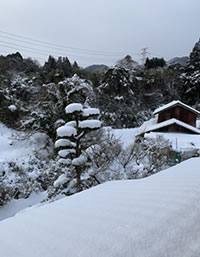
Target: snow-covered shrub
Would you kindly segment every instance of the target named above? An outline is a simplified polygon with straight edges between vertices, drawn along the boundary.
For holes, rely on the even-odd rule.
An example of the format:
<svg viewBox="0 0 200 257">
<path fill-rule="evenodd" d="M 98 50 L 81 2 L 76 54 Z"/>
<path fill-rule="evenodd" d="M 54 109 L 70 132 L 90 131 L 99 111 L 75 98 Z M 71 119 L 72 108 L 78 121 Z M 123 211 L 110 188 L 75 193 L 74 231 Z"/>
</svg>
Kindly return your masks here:
<svg viewBox="0 0 200 257">
<path fill-rule="evenodd" d="M 41 160 L 40 160 L 33 156 L 19 161 L 17 160 L 9 162 L 0 162 L 0 174 L 1 172 L 0 181 L 0 205 L 4 205 L 7 201 L 12 199 L 27 198 L 32 192 L 36 192 L 43 191 L 42 184 L 42 176 L 43 168 L 41 164 Z"/>
<path fill-rule="evenodd" d="M 1 147 L 0 174 L 0 205 L 4 205 L 8 201 L 12 199 L 16 199 L 25 198 L 29 197 L 31 193 L 36 192 L 40 192 L 46 190 L 52 182 L 55 176 L 51 176 L 54 165 L 53 154 L 53 147 L 52 143 L 50 139 L 46 134 L 42 133 L 34 133 L 30 134 L 21 132 L 17 132 L 14 130 L 9 130 L 8 128 L 1 126 L 1 133 L 5 136 L 1 136 L 1 141 L 1 142 L 5 149 L 5 154 L 3 149 Z M 10 152 L 7 151 L 7 146 L 9 150 L 10 148 Z M 5 142 L 9 139 L 10 142 Z M 6 139 L 4 140 L 2 138 Z"/>
<path fill-rule="evenodd" d="M 57 188 L 65 189 L 65 192 L 72 193 L 75 191 L 79 191 L 83 189 L 82 180 L 83 175 L 84 177 L 84 172 L 89 164 L 89 160 L 87 154 L 86 154 L 88 146 L 87 142 L 84 141 L 84 137 L 92 131 L 97 130 L 101 127 L 101 123 L 98 118 L 99 114 L 99 110 L 95 108 L 83 108 L 83 105 L 79 103 L 73 103 L 66 106 L 65 111 L 67 115 L 71 120 L 57 129 L 57 135 L 58 139 L 55 143 L 55 146 L 58 151 L 59 162 L 63 167 L 61 165 L 60 175 L 54 183 L 54 187 Z M 73 189 L 75 185 L 76 189 Z"/>
<path fill-rule="evenodd" d="M 113 166 L 113 163 L 117 161 L 122 152 L 122 147 L 118 139 L 113 135 L 112 130 L 113 129 L 107 128 L 101 128 L 97 135 L 94 131 L 96 135 L 92 135 L 95 136 L 95 144 L 91 144 L 91 146 L 87 149 L 86 153 L 88 158 L 90 161 L 90 165 L 88 168 L 87 173 L 87 177 L 85 177 L 85 181 L 84 182 L 87 187 L 93 186 L 97 184 L 103 183 L 103 182 L 111 180 L 116 177 L 116 171 Z"/>
<path fill-rule="evenodd" d="M 124 150 L 120 156 L 118 162 L 121 166 L 122 172 L 119 174 L 123 174 L 123 178 L 129 179 L 140 178 L 148 176 L 158 172 L 163 169 L 167 167 L 167 152 L 164 150 L 170 145 L 169 141 L 165 139 L 161 136 L 155 138 L 151 138 L 137 137 L 134 143 Z"/>
<path fill-rule="evenodd" d="M 112 132 L 107 132 L 103 135 L 101 135 L 101 140 L 97 142 L 97 144 L 90 147 L 90 151 L 88 154 L 91 160 L 91 166 L 88 171 L 88 179 L 86 183 L 93 185 L 111 180 L 131 179 L 135 179 L 145 177 L 153 174 L 167 167 L 167 154 L 164 150 L 169 146 L 169 142 L 160 136 L 154 139 L 150 138 L 146 139 L 142 137 L 138 137 L 135 142 L 124 149 L 121 146 L 118 139 L 113 136 Z"/>
</svg>

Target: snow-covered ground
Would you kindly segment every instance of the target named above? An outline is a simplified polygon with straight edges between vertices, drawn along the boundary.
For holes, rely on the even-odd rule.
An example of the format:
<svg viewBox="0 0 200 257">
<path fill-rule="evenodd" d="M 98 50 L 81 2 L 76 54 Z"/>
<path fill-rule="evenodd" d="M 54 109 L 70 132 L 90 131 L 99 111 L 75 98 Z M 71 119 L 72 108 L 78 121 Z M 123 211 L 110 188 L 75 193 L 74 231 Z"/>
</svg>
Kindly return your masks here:
<svg viewBox="0 0 200 257">
<path fill-rule="evenodd" d="M 200 149 L 200 135 L 187 134 L 181 133 L 164 133 L 152 132 L 150 133 L 146 133 L 145 136 L 147 138 L 155 138 L 159 135 L 163 136 L 165 139 L 169 140 L 170 144 L 174 150 L 181 151 L 189 150 L 192 149 L 197 148 L 195 149 Z"/>
<path fill-rule="evenodd" d="M 30 197 L 26 199 L 22 199 L 14 200 L 14 199 L 7 203 L 5 206 L 1 207 L 0 208 L 0 221 L 8 218 L 13 216 L 17 213 L 27 208 L 37 204 L 46 199 L 47 197 L 47 196 L 46 192 L 42 192 L 40 193 L 32 193 Z"/>
<path fill-rule="evenodd" d="M 117 139 L 119 139 L 119 141 L 123 146 L 125 148 L 134 143 L 135 137 L 138 133 L 138 128 L 128 128 L 124 129 L 112 129 L 112 132 Z"/>
<path fill-rule="evenodd" d="M 5 161 L 10 161 L 18 158 L 28 154 L 30 150 L 30 149 L 27 144 L 27 141 L 16 141 L 15 138 L 23 135 L 23 133 L 18 133 L 18 132 L 11 129 L 9 129 L 1 123 L 0 124 L 0 143 L 1 141 L 0 148 L 0 162 Z"/>
<path fill-rule="evenodd" d="M 43 133 L 35 133 L 31 135 L 26 134 L 23 132 L 19 132 L 15 130 L 7 128 L 6 126 L 1 123 L 0 124 L 0 162 L 14 161 L 15 160 L 19 159 L 23 159 L 28 156 L 29 156 L 35 152 L 33 151 L 40 151 L 44 146 L 47 139 L 47 136 Z"/>
<path fill-rule="evenodd" d="M 6 128 L 3 124 L 0 123 L 0 164 L 7 161 L 14 161 L 20 163 L 30 156 L 34 154 L 35 151 L 40 149 L 44 146 L 45 136 L 38 133 L 29 137 L 24 134 L 11 129 Z M 150 133 L 146 133 L 144 137 L 155 137 L 160 134 L 170 141 L 173 148 L 179 151 L 187 149 L 200 148 L 200 135 L 193 135 L 177 133 L 157 133 L 154 132 Z M 2 220 L 15 215 L 19 211 L 25 208 L 36 204 L 40 202 L 43 198 L 43 194 L 41 195 L 33 194 L 29 199 L 13 200 L 3 207 L 0 208 L 0 220 Z M 123 129 L 114 129 L 108 128 L 125 148 L 134 143 L 135 136 L 140 132 L 141 132 L 141 128 Z M 149 125 L 149 122 L 143 123 L 142 129 Z M 16 140 L 16 137 L 20 138 L 24 138 L 24 136 L 27 138 L 24 140 Z"/>
<path fill-rule="evenodd" d="M 197 148 L 195 149 L 200 149 L 200 135 L 191 134 L 179 133 L 165 133 L 152 132 L 148 133 L 145 133 L 145 138 L 155 138 L 158 136 L 162 136 L 166 139 L 169 140 L 171 147 L 175 150 L 179 151 L 183 151 L 192 149 Z M 119 139 L 120 142 L 123 146 L 125 148 L 130 145 L 133 144 L 136 136 L 144 132 L 147 127 L 153 124 L 155 124 L 156 120 L 157 119 L 152 119 L 149 121 L 145 122 L 142 126 L 138 128 L 120 129 L 113 129 L 112 132 L 115 136 L 115 137 Z"/>
<path fill-rule="evenodd" d="M 158 119 L 157 115 L 156 117 L 149 120 L 143 123 L 140 127 L 136 129 L 136 134 L 145 134 L 143 135 L 147 138 L 156 138 L 156 137 L 161 135 L 162 136 L 170 142 L 171 146 L 174 150 L 181 151 L 192 149 L 197 148 L 195 149 L 200 149 L 200 135 L 196 134 L 177 133 L 173 133 L 165 132 L 167 133 L 161 132 L 153 132 L 145 133 L 145 132 L 150 130 L 150 128 L 155 127 L 157 124 L 157 117 Z M 197 122 L 197 128 L 200 128 L 200 122 L 198 119 Z"/>
<path fill-rule="evenodd" d="M 85 257 L 101 257 L 105 256 L 114 257 L 167 257 L 171 256 L 178 257 L 192 257 L 199 256 L 200 250 L 200 224 L 199 220 L 200 214 L 200 174 L 199 170 L 200 162 L 200 158 L 191 159 L 171 168 L 150 177 L 138 180 L 118 181 L 108 182 L 85 191 L 52 203 L 27 209 L 13 217 L 0 222 L 0 228 L 1 256 L 6 257 L 64 257 L 68 256 Z"/>
<path fill-rule="evenodd" d="M 13 161 L 17 163 L 21 163 L 34 154 L 34 152 L 40 150 L 44 146 L 45 142 L 45 135 L 39 133 L 33 134 L 35 135 L 28 136 L 22 132 L 17 132 L 16 130 L 10 129 L 0 123 L 0 167 L 1 163 Z M 38 204 L 39 202 L 47 197 L 45 193 L 34 193 L 27 199 L 12 200 L 2 207 L 0 207 L 0 221 L 13 216 L 20 211 L 28 207 Z M 121 143 L 125 147 L 126 147 L 134 142 L 135 135 L 137 131 L 137 127 L 133 129 L 111 129 L 111 131 L 114 135 Z"/>
</svg>

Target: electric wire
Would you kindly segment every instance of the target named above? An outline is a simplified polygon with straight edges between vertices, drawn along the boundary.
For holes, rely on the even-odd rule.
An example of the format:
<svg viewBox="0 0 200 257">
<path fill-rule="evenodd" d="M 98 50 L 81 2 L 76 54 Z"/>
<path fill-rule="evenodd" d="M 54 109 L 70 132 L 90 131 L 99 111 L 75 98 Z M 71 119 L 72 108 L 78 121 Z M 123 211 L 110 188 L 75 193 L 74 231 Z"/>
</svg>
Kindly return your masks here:
<svg viewBox="0 0 200 257">
<path fill-rule="evenodd" d="M 57 58 L 63 56 L 64 56 L 82 61 L 105 62 L 115 62 L 121 58 L 126 54 L 124 53 L 103 51 L 87 49 L 71 47 L 72 46 L 64 46 L 64 45 L 47 42 L 40 40 L 35 39 L 12 33 L 7 32 L 0 30 L 0 46 L 10 49 L 27 52 L 31 54 L 38 54 L 37 59 L 42 59 L 38 56 L 43 56 L 42 62 L 44 60 L 44 56 L 46 57 L 50 55 Z M 147 53 L 152 56 L 160 57 L 162 56 L 155 54 Z M 129 53 L 132 55 L 139 56 L 142 54 L 134 53 Z M 9 41 L 12 40 L 12 42 Z"/>
<path fill-rule="evenodd" d="M 10 36 L 16 38 L 14 37 L 18 38 L 17 41 L 19 41 L 19 37 L 20 38 L 25 39 L 25 40 L 35 42 L 41 45 L 47 45 L 58 49 L 73 50 L 82 51 L 84 53 L 92 54 L 97 55 L 114 56 L 120 56 L 126 54 L 123 52 L 111 52 L 96 50 L 87 49 L 71 47 L 72 46 L 66 46 L 58 44 L 47 42 L 23 36 L 11 33 L 10 33 L 0 30 L 0 32 L 1 34 Z M 21 39 L 20 40 L 22 41 Z M 25 42 L 27 41 L 24 41 Z"/>
</svg>

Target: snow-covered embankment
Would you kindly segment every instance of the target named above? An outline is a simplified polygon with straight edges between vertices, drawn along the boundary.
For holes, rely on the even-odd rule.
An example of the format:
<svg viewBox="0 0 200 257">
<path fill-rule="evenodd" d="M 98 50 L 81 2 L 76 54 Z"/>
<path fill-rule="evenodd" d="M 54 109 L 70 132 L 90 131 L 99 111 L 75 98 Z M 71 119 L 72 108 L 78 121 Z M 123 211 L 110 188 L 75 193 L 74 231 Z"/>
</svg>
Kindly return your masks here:
<svg viewBox="0 0 200 257">
<path fill-rule="evenodd" d="M 117 256 L 122 257 L 164 257 L 172 256 L 181 257 L 196 256 L 200 251 L 200 224 L 199 220 L 200 214 L 200 174 L 199 170 L 200 162 L 200 158 L 191 159 L 169 169 L 147 178 L 138 180 L 109 182 L 64 199 L 39 207 L 33 207 L 9 219 L 0 222 L 0 229 L 1 255 L 8 257 L 58 257 L 72 256 L 81 257 L 100 257 L 104 256 L 115 257 Z"/>
</svg>

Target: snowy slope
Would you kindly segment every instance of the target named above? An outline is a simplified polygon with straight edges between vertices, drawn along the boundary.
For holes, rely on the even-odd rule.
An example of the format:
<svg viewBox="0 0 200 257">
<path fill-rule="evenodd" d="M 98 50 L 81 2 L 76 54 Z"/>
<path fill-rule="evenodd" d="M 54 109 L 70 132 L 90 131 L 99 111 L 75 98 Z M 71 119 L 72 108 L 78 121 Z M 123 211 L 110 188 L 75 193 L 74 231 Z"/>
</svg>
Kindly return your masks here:
<svg viewBox="0 0 200 257">
<path fill-rule="evenodd" d="M 21 211 L 26 208 L 30 207 L 39 203 L 40 203 L 40 201 L 44 200 L 47 198 L 47 194 L 46 192 L 42 192 L 38 193 L 33 192 L 27 199 L 17 199 L 19 200 L 13 199 L 6 204 L 6 205 L 2 207 L 0 205 L 0 221 L 8 218 L 13 216 L 17 213 Z"/>
<path fill-rule="evenodd" d="M 0 124 L 0 162 L 14 161 L 18 159 L 23 159 L 28 156 L 32 154 L 33 155 L 35 151 L 40 151 L 45 145 L 47 138 L 47 136 L 43 133 L 34 133 L 31 135 L 26 134 L 23 132 L 19 132 L 15 130 L 7 128 L 6 126 L 1 123 Z"/>
<path fill-rule="evenodd" d="M 112 129 L 111 131 L 115 137 L 119 140 L 120 144 L 125 148 L 134 143 L 135 139 L 135 137 L 138 133 L 138 128 L 127 128 L 123 129 Z"/>
<path fill-rule="evenodd" d="M 14 217 L 0 222 L 0 227 L 1 257 L 64 257 L 68 256 L 79 257 L 167 257 L 196 257 L 200 252 L 200 224 L 199 220 L 200 214 L 200 158 L 195 159 L 191 159 L 169 169 L 145 179 L 129 181 L 121 181 L 109 182 L 80 193 L 49 204 L 38 207 L 33 207 L 18 214 Z"/>
<path fill-rule="evenodd" d="M 9 161 L 17 158 L 20 157 L 29 152 L 29 149 L 27 149 L 27 144 L 23 142 L 19 141 L 14 144 L 13 143 L 14 139 L 13 136 L 18 137 L 16 136 L 20 136 L 20 133 L 11 129 L 9 129 L 1 123 L 0 124 L 0 143 L 1 141 L 0 148 L 0 161 Z"/>
</svg>

